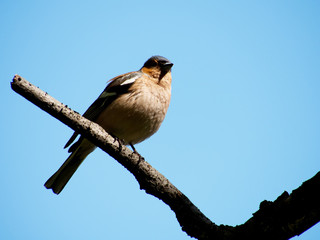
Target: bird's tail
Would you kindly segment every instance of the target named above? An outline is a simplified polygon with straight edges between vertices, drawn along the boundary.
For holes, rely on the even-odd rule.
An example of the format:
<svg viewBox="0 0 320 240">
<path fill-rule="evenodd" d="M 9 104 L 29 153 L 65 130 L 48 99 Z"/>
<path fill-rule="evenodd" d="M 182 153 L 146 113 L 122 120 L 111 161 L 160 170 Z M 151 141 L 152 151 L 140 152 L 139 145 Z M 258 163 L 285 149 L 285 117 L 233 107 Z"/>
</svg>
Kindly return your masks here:
<svg viewBox="0 0 320 240">
<path fill-rule="evenodd" d="M 80 139 L 81 142 L 75 143 L 79 145 L 78 146 L 72 153 L 58 170 L 48 179 L 44 185 L 47 189 L 52 189 L 55 194 L 59 194 L 63 189 L 75 172 L 81 164 L 86 157 L 95 149 L 95 145 L 94 145 L 86 139 Z"/>
</svg>

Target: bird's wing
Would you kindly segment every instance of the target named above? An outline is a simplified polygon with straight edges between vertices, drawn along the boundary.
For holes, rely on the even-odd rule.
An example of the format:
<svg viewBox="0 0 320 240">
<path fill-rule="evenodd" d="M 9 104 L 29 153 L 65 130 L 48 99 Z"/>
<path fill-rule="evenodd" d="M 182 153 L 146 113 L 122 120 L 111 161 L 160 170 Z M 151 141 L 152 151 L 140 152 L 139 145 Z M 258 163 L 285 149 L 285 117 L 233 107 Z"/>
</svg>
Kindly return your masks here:
<svg viewBox="0 0 320 240">
<path fill-rule="evenodd" d="M 108 85 L 96 100 L 92 104 L 86 111 L 82 116 L 92 121 L 94 121 L 102 111 L 120 95 L 128 92 L 128 91 L 131 86 L 142 74 L 140 71 L 136 71 L 121 75 L 110 80 Z M 75 140 L 79 133 L 75 132 L 74 133 L 64 147 L 66 148 Z M 70 147 L 69 152 L 72 152 L 72 147 Z"/>
</svg>

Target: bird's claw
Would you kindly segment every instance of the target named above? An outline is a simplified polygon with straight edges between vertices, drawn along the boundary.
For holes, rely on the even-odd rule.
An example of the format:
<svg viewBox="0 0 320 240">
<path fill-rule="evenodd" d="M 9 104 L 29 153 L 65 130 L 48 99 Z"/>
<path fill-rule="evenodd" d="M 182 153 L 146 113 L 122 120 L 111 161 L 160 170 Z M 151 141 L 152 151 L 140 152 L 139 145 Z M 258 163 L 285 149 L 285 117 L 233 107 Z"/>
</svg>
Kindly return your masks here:
<svg viewBox="0 0 320 240">
<path fill-rule="evenodd" d="M 130 144 L 131 148 L 133 149 L 133 153 L 137 155 L 138 155 L 139 159 L 137 163 L 137 166 L 141 161 L 145 161 L 144 157 L 141 156 L 138 152 L 133 145 L 134 144 Z"/>
<path fill-rule="evenodd" d="M 118 149 L 118 151 L 121 152 L 122 150 L 123 144 L 124 146 L 124 141 L 121 139 L 115 136 L 113 136 L 114 138 L 114 142 L 118 141 L 118 146 L 119 144 Z"/>
</svg>

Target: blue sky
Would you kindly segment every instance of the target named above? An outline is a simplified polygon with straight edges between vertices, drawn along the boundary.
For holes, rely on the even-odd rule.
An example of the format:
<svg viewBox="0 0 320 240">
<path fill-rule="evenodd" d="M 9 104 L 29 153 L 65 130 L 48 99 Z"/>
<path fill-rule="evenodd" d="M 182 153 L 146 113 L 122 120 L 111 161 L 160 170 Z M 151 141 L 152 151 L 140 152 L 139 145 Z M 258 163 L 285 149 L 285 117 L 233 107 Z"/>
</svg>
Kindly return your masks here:
<svg viewBox="0 0 320 240">
<path fill-rule="evenodd" d="M 215 223 L 233 225 L 244 223 L 258 208 L 262 200 L 272 201 L 284 191 L 290 192 L 320 171 L 320 112 L 319 108 L 320 96 L 320 3 L 316 1 L 95 1 L 13 1 L 0 2 L 0 85 L 2 117 L 0 126 L 2 159 L 0 163 L 1 200 L 0 239 L 173 239 L 190 239 L 180 228 L 172 211 L 162 202 L 140 190 L 133 176 L 99 148 L 87 158 L 61 194 L 57 196 L 43 187 L 44 182 L 56 171 L 69 154 L 62 148 L 72 133 L 70 129 L 12 91 L 9 84 L 15 73 L 19 74 L 34 84 L 77 111 L 83 113 L 102 91 L 109 79 L 120 74 L 136 70 L 152 55 L 163 55 L 174 63 L 173 71 L 172 100 L 167 116 L 158 133 L 136 147 L 149 163 L 161 172 Z M 320 235 L 319 223 L 296 240 L 318 239 Z"/>
</svg>

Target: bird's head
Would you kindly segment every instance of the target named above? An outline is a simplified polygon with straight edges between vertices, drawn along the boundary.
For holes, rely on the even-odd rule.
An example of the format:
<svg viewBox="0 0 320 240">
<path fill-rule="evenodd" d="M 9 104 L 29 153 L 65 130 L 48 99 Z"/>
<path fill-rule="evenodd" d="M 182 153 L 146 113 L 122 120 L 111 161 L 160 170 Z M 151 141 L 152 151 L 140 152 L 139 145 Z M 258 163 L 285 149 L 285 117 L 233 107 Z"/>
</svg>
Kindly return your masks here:
<svg viewBox="0 0 320 240">
<path fill-rule="evenodd" d="M 173 65 L 169 60 L 164 57 L 160 56 L 152 56 L 152 57 L 148 59 L 140 70 L 141 71 L 146 74 L 147 74 L 152 77 L 158 79 L 159 83 L 163 77 L 168 73 L 171 72 L 171 69 Z"/>
</svg>

